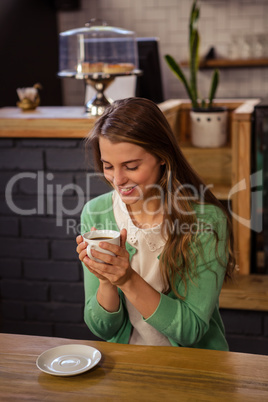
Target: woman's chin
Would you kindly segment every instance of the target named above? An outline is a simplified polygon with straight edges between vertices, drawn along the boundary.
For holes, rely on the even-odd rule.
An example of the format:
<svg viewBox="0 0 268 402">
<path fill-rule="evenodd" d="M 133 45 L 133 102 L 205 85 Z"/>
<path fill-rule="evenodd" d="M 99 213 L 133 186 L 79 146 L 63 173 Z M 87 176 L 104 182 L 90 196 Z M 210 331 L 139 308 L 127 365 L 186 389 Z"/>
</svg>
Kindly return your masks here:
<svg viewBox="0 0 268 402">
<path fill-rule="evenodd" d="M 136 197 L 134 196 L 127 196 L 120 193 L 120 197 L 123 202 L 128 205 L 131 205 L 137 203 L 140 199 L 137 195 Z"/>
</svg>

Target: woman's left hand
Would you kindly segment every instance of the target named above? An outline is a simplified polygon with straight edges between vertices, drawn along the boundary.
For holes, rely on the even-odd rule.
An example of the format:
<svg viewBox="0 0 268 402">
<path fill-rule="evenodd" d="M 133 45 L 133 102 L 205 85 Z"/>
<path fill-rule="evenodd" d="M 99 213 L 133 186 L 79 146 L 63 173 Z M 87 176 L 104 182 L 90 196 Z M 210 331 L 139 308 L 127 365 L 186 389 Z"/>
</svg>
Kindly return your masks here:
<svg viewBox="0 0 268 402">
<path fill-rule="evenodd" d="M 111 284 L 119 287 L 124 285 L 130 278 L 133 271 L 130 265 L 129 258 L 129 254 L 125 246 L 127 235 L 126 229 L 122 229 L 120 233 L 120 246 L 108 243 L 109 242 L 100 242 L 99 247 L 110 251 L 116 255 L 114 256 L 108 254 L 102 253 L 96 250 L 95 249 L 91 250 L 92 256 L 96 258 L 101 259 L 104 263 L 97 262 L 92 259 L 88 264 L 92 273 L 96 273 L 96 276 L 100 275 L 110 281 Z"/>
</svg>

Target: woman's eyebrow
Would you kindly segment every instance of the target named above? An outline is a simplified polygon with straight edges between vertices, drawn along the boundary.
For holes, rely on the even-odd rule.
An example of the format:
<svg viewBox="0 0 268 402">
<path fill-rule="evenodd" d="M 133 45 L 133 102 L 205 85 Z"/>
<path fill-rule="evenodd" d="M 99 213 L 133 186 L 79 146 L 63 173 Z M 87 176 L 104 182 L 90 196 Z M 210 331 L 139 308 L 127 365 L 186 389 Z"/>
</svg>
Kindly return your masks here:
<svg viewBox="0 0 268 402">
<path fill-rule="evenodd" d="M 125 164 L 134 162 L 138 162 L 142 160 L 143 159 L 132 159 L 134 160 L 130 160 L 122 162 L 122 164 Z M 101 162 L 111 164 L 110 162 L 106 161 L 105 160 L 101 158 L 101 160 L 100 158 Z"/>
</svg>

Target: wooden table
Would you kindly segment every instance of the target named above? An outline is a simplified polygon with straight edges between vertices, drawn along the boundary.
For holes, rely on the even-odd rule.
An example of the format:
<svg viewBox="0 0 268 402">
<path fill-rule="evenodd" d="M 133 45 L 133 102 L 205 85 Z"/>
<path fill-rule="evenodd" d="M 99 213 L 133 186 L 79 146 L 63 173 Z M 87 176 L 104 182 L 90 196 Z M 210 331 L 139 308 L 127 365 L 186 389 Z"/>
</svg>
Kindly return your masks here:
<svg viewBox="0 0 268 402">
<path fill-rule="evenodd" d="M 0 402 L 9 401 L 83 401 L 91 400 L 110 401 L 224 401 L 232 402 L 239 401 L 268 401 L 268 356 L 255 355 L 186 348 L 134 346 L 93 341 L 86 341 L 22 335 L 0 334 Z M 93 346 L 102 352 L 102 359 L 96 367 L 85 373 L 71 377 L 58 377 L 49 375 L 42 372 L 36 367 L 36 357 L 46 350 L 53 347 L 67 344 L 81 344 Z"/>
</svg>

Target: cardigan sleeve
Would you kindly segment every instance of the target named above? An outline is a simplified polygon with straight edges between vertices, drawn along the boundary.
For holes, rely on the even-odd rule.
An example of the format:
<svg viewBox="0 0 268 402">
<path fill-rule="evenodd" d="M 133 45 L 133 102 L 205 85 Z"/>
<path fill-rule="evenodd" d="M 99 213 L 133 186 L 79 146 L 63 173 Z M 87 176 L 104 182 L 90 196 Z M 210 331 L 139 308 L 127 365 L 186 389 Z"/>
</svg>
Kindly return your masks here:
<svg viewBox="0 0 268 402">
<path fill-rule="evenodd" d="M 88 269 L 82 262 L 84 274 L 85 307 L 84 308 L 84 320 L 91 332 L 102 339 L 109 340 L 119 331 L 124 324 L 124 318 L 125 314 L 124 309 L 121 298 L 120 297 L 120 302 L 119 311 L 111 313 L 107 311 L 98 303 L 97 298 L 97 292 L 99 285 L 99 281 Z"/>
<path fill-rule="evenodd" d="M 97 301 L 97 292 L 99 285 L 99 281 L 97 277 L 88 270 L 84 263 L 82 263 L 84 276 L 85 307 L 84 308 L 84 320 L 91 332 L 102 339 L 112 342 L 114 337 L 118 338 L 128 324 L 128 315 L 122 299 L 122 296 L 119 292 L 120 300 L 119 311 L 111 313 L 106 311 Z M 94 203 L 91 201 L 84 206 L 81 216 L 81 226 L 83 229 L 83 233 L 90 231 L 93 226 L 98 228 L 98 214 L 90 214 L 90 211 L 94 209 L 94 204 L 100 207 L 101 203 L 101 200 L 95 201 L 97 199 L 93 199 Z M 107 210 L 106 205 L 105 208 Z"/>
<path fill-rule="evenodd" d="M 201 340 L 208 330 L 210 325 L 210 321 L 218 302 L 219 296 L 225 275 L 227 259 L 226 250 L 227 225 L 226 218 L 222 217 L 212 224 L 219 237 L 217 247 L 215 233 L 203 231 L 198 234 L 196 241 L 192 244 L 192 248 L 195 259 L 195 270 L 196 274 L 187 279 L 187 293 L 184 300 L 179 299 L 172 291 L 167 295 L 161 294 L 160 302 L 155 312 L 148 318 L 145 321 L 179 345 L 187 347 L 195 345 Z M 184 285 L 179 281 L 176 285 L 179 294 L 184 295 Z"/>
</svg>

